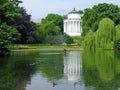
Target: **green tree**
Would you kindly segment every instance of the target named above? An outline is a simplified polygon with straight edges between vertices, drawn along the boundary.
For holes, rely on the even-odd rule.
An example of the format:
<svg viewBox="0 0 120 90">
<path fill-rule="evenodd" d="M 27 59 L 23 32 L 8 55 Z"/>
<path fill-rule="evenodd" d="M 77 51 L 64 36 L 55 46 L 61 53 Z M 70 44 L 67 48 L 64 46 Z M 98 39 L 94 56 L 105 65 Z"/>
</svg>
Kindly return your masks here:
<svg viewBox="0 0 120 90">
<path fill-rule="evenodd" d="M 116 5 L 104 3 L 96 5 L 92 8 L 93 9 L 88 8 L 84 10 L 84 14 L 82 18 L 82 22 L 83 32 L 84 37 L 88 32 L 89 30 L 93 30 L 94 32 L 98 30 L 99 22 L 104 18 L 109 18 L 114 21 L 115 25 L 119 24 L 120 22 L 120 15 L 119 11 L 120 13 L 120 8 Z"/>
<path fill-rule="evenodd" d="M 111 19 L 107 18 L 105 18 L 101 20 L 99 26 L 98 30 L 97 30 L 95 38 L 96 48 L 109 49 L 113 49 L 114 48 L 115 34 L 115 27 L 114 23 Z"/>
<path fill-rule="evenodd" d="M 0 55 L 6 55 L 8 53 L 10 45 L 11 45 L 11 43 L 19 37 L 19 35 L 16 29 L 12 26 L 14 21 L 14 18 L 17 17 L 21 17 L 20 11 L 18 7 L 18 4 L 22 1 L 16 0 L 1 0 L 0 3 Z"/>
<path fill-rule="evenodd" d="M 115 36 L 115 27 L 114 23 L 111 19 L 107 18 L 105 18 L 101 20 L 99 26 L 98 30 L 95 32 L 94 33 L 91 29 L 84 38 L 84 39 L 83 43 L 82 43 L 85 48 L 92 50 L 93 48 L 93 50 L 96 49 L 100 48 L 101 49 L 113 49 L 114 48 Z"/>
<path fill-rule="evenodd" d="M 22 19 L 21 17 L 15 17 L 14 24 L 13 24 L 16 29 L 17 27 L 17 29 L 21 35 L 19 39 L 20 40 L 15 41 L 15 43 L 35 43 L 39 42 L 38 39 L 37 34 L 36 36 L 37 28 L 37 27 L 35 23 L 31 21 L 31 15 L 30 15 L 25 11 L 27 10 L 22 7 L 19 7 L 21 15 L 22 15 Z"/>
<path fill-rule="evenodd" d="M 19 0 L 1 0 L 0 3 L 0 23 L 1 25 L 4 21 L 5 22 L 9 25 L 12 25 L 13 21 L 14 23 L 14 18 L 17 17 L 21 17 L 20 10 L 18 6 L 19 2 L 20 3 L 22 2 Z"/>
<path fill-rule="evenodd" d="M 49 37 L 56 35 L 60 32 L 60 28 L 57 26 L 51 21 L 46 21 L 45 23 L 41 23 L 39 26 L 38 34 L 43 43 L 46 43 L 48 41 Z M 49 39 L 49 41 L 50 41 L 50 40 Z"/>
<path fill-rule="evenodd" d="M 91 29 L 85 37 L 83 42 L 82 43 L 83 47 L 86 49 L 91 49 L 89 50 L 95 49 L 95 34 Z"/>
<path fill-rule="evenodd" d="M 115 28 L 116 32 L 115 43 L 115 49 L 120 50 L 120 25 L 117 25 Z"/>
<path fill-rule="evenodd" d="M 20 35 L 16 29 L 12 27 L 7 25 L 6 23 L 2 23 L 2 25 L 0 25 L 0 55 L 4 55 L 7 54 L 8 50 L 9 52 L 10 46 L 14 40 L 16 40 L 19 36 Z"/>
<path fill-rule="evenodd" d="M 72 37 L 71 37 L 68 35 L 64 33 L 63 38 L 64 38 L 64 42 L 67 44 L 72 44 L 74 42 Z"/>
<path fill-rule="evenodd" d="M 46 18 L 42 20 L 42 23 L 46 23 L 47 21 L 51 21 L 52 22 L 57 26 L 59 27 L 61 32 L 63 32 L 63 17 L 57 14 L 48 14 Z"/>
</svg>

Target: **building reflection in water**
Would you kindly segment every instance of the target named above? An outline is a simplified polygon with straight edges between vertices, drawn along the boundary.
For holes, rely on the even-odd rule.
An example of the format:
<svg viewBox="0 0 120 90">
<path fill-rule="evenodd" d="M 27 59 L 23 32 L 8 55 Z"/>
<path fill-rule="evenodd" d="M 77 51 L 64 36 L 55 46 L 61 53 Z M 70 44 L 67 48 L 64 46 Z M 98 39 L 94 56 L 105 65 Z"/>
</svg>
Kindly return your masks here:
<svg viewBox="0 0 120 90">
<path fill-rule="evenodd" d="M 78 83 L 79 83 L 82 78 L 81 76 L 83 75 L 81 75 L 82 71 L 82 65 L 81 52 L 79 51 L 69 51 L 64 57 L 64 72 L 65 78 L 67 78 L 69 82 L 71 82 L 74 86 Z"/>
</svg>

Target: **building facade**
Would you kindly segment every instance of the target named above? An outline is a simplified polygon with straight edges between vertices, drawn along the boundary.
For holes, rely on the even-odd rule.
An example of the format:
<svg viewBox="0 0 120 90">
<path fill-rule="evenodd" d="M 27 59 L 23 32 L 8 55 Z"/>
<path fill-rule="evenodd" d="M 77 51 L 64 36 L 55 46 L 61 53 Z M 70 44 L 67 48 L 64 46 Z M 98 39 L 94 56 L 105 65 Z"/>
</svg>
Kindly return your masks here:
<svg viewBox="0 0 120 90">
<path fill-rule="evenodd" d="M 75 7 L 74 10 L 68 13 L 67 18 L 68 19 L 64 20 L 64 33 L 68 34 L 70 36 L 81 36 L 82 31 L 81 18 L 80 13 L 79 12 L 75 10 Z"/>
</svg>

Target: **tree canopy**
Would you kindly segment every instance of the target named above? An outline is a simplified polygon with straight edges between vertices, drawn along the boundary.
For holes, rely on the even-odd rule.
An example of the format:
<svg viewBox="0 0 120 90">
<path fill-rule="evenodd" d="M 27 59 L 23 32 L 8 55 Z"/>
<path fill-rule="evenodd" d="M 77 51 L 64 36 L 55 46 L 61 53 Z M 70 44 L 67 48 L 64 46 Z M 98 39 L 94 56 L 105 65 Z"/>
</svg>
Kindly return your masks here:
<svg viewBox="0 0 120 90">
<path fill-rule="evenodd" d="M 115 25 L 119 24 L 120 22 L 120 8 L 116 5 L 104 3 L 96 5 L 94 7 L 90 9 L 91 8 L 88 8 L 84 10 L 84 14 L 82 18 L 83 23 L 82 21 L 83 33 L 84 37 L 88 32 L 90 30 L 94 31 L 94 32 L 98 30 L 99 22 L 104 18 L 109 18 L 114 21 Z"/>
<path fill-rule="evenodd" d="M 63 17 L 57 14 L 49 14 L 45 17 L 47 18 L 42 19 L 41 23 L 38 25 L 38 34 L 40 39 L 42 43 L 51 43 L 55 44 L 56 43 L 60 43 L 61 41 L 60 40 L 60 36 L 63 31 Z M 55 37 L 58 36 L 57 38 Z M 55 38 L 57 39 L 54 39 Z"/>
<path fill-rule="evenodd" d="M 22 1 L 16 0 L 1 0 L 0 3 L 0 55 L 4 55 L 7 54 L 8 50 L 9 52 L 9 47 L 13 41 L 17 39 L 19 37 L 18 30 L 17 32 L 16 28 L 14 28 L 12 24 L 13 24 L 15 16 L 16 17 L 21 17 L 20 11 L 18 7 L 18 4 Z"/>
<path fill-rule="evenodd" d="M 9 25 L 10 25 L 14 22 L 14 18 L 17 17 L 21 17 L 20 10 L 18 7 L 18 4 L 22 1 L 18 0 L 1 0 L 0 3 L 1 4 L 0 7 L 0 23 L 1 25 L 4 21 L 5 22 Z"/>
<path fill-rule="evenodd" d="M 20 40 L 15 41 L 15 43 L 37 43 L 38 41 L 37 34 L 36 36 L 37 28 L 36 24 L 32 21 L 31 20 L 31 15 L 27 14 L 26 10 L 22 7 L 19 7 L 21 15 L 23 16 L 21 17 L 15 17 L 15 19 L 13 25 L 16 29 L 17 27 L 17 29 L 21 35 L 22 36 L 18 39 Z"/>
<path fill-rule="evenodd" d="M 63 32 L 63 17 L 57 14 L 48 14 L 46 18 L 42 20 L 42 23 L 45 23 L 49 21 L 53 22 L 54 24 L 60 28 L 61 32 Z"/>
<path fill-rule="evenodd" d="M 91 49 L 95 50 L 93 49 L 99 49 L 97 48 L 104 49 L 113 49 L 114 48 L 115 36 L 115 26 L 114 22 L 110 19 L 109 18 L 105 18 L 100 21 L 98 30 L 95 32 L 94 33 L 91 29 L 89 32 L 85 37 L 83 43 L 84 47 L 91 50 Z"/>
<path fill-rule="evenodd" d="M 115 40 L 115 49 L 120 50 L 120 24 L 116 26 L 115 29 L 116 33 Z"/>
<path fill-rule="evenodd" d="M 110 49 L 114 48 L 115 34 L 115 27 L 114 23 L 111 19 L 107 18 L 105 18 L 101 20 L 99 26 L 99 27 L 96 33 L 95 37 L 96 41 L 95 39 L 96 47 L 96 48 L 109 49 Z"/>
</svg>

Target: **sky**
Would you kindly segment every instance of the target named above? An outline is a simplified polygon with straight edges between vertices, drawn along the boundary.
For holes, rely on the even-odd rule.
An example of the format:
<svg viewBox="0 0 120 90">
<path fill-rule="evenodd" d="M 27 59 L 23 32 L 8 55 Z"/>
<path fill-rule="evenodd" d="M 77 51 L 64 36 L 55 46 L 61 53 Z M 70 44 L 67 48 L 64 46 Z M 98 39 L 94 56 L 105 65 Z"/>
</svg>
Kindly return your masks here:
<svg viewBox="0 0 120 90">
<path fill-rule="evenodd" d="M 45 18 L 48 14 L 52 13 L 61 15 L 65 15 L 67 14 L 75 8 L 77 10 L 84 10 L 86 8 L 91 8 L 95 5 L 98 5 L 98 3 L 108 3 L 112 4 L 111 3 L 119 6 L 120 8 L 120 0 L 20 0 L 24 2 L 23 3 L 19 5 L 22 6 L 26 9 L 27 13 L 31 15 L 32 17 L 32 19 L 36 19 Z"/>
</svg>

